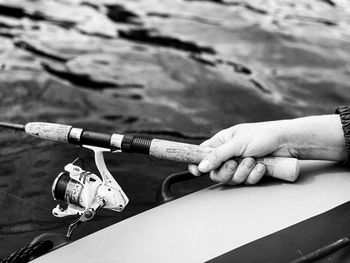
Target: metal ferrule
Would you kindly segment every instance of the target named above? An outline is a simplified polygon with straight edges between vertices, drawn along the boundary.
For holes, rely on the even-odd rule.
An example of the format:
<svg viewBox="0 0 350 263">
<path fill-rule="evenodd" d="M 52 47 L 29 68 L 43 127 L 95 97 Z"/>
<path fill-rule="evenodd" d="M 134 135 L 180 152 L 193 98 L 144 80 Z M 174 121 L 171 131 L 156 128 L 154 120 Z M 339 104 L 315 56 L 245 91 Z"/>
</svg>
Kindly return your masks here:
<svg viewBox="0 0 350 263">
<path fill-rule="evenodd" d="M 83 132 L 83 129 L 79 128 L 75 128 L 73 127 L 70 131 L 68 138 L 68 141 L 71 143 L 75 144 L 79 144 L 80 142 L 81 136 Z"/>
<path fill-rule="evenodd" d="M 114 149 L 112 150 L 120 150 L 121 148 L 122 143 L 123 141 L 124 135 L 116 134 L 112 134 L 110 142 L 110 146 Z"/>
</svg>

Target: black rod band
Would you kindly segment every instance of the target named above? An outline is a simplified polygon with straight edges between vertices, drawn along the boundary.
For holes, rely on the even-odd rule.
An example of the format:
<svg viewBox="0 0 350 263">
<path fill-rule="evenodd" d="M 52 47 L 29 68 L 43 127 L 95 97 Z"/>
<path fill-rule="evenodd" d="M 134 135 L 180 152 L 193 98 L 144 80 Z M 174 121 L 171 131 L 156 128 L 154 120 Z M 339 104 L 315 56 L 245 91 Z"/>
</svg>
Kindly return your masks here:
<svg viewBox="0 0 350 263">
<path fill-rule="evenodd" d="M 102 133 L 93 132 L 87 131 L 83 131 L 80 138 L 80 145 L 88 145 L 101 147 L 110 149 L 111 147 L 110 145 L 111 135 Z"/>
</svg>

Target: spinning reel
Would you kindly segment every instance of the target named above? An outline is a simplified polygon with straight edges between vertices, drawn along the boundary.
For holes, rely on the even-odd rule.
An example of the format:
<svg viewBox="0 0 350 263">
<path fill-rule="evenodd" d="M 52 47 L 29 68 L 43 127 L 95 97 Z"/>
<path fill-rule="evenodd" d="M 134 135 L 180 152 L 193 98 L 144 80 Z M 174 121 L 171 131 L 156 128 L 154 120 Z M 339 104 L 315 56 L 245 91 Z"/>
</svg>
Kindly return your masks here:
<svg viewBox="0 0 350 263">
<path fill-rule="evenodd" d="M 99 209 L 103 208 L 119 212 L 123 210 L 128 203 L 129 199 L 115 180 L 108 170 L 104 161 L 103 154 L 104 151 L 111 151 L 108 149 L 84 145 L 84 147 L 94 151 L 96 165 L 100 174 L 100 177 L 95 174 L 85 170 L 75 164 L 78 159 L 71 163 L 67 164 L 64 168 L 64 172 L 61 172 L 56 178 L 52 186 L 52 194 L 55 200 L 67 202 L 68 206 L 65 208 L 59 205 L 54 208 L 52 212 L 55 217 L 62 217 L 78 215 L 78 219 L 73 222 L 68 228 L 67 237 L 70 237 L 76 227 L 83 222 L 91 220 L 96 214 Z"/>
</svg>

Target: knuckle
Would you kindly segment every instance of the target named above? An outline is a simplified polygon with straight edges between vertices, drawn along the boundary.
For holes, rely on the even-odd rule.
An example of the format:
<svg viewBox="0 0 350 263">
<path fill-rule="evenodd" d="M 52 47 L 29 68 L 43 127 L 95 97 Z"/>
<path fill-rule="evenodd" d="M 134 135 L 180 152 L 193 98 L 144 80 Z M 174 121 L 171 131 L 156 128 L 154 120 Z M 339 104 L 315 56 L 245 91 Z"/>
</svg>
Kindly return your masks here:
<svg viewBox="0 0 350 263">
<path fill-rule="evenodd" d="M 236 131 L 246 129 L 244 128 L 248 125 L 245 123 L 240 123 L 234 126 L 234 127 Z"/>
<path fill-rule="evenodd" d="M 221 137 L 225 134 L 225 130 L 225 129 L 218 132 L 213 136 L 215 137 Z"/>
<path fill-rule="evenodd" d="M 234 126 L 232 127 L 236 130 L 237 130 L 241 128 L 242 128 L 243 124 L 244 123 L 241 123 L 237 124 Z"/>
<path fill-rule="evenodd" d="M 220 166 L 220 163 L 218 157 L 217 151 L 215 148 L 214 150 L 210 152 L 198 166 L 199 171 L 204 173 L 212 171 L 214 169 L 215 169 Z"/>
<path fill-rule="evenodd" d="M 227 129 L 223 129 L 225 130 L 222 130 L 217 133 L 216 133 L 214 137 L 220 142 L 222 143 L 220 144 L 224 144 L 227 140 L 229 137 L 230 139 L 230 131 Z"/>
<path fill-rule="evenodd" d="M 224 129 L 218 132 L 216 135 L 217 136 L 221 138 L 223 138 L 230 134 L 231 132 L 230 128 L 225 128 L 227 129 Z"/>
<path fill-rule="evenodd" d="M 244 166 L 245 169 L 249 170 L 253 168 L 255 164 L 255 159 L 251 157 L 247 157 L 245 158 L 244 158 L 243 162 L 242 162 Z"/>
<path fill-rule="evenodd" d="M 215 148 L 212 152 L 211 151 L 207 157 L 207 160 L 210 160 L 208 161 L 215 165 L 218 161 L 218 156 L 219 156 L 217 151 Z"/>
</svg>

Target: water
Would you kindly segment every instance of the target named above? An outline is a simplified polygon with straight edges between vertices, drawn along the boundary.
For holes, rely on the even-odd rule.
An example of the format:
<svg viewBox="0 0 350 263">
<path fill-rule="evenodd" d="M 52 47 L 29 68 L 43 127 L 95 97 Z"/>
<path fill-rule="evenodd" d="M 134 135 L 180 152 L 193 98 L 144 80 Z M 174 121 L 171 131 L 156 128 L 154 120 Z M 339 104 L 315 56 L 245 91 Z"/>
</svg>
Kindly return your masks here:
<svg viewBox="0 0 350 263">
<path fill-rule="evenodd" d="M 301 1 L 217 1 L 153 0 L 123 1 L 110 0 L 90 1 L 46 1 L 10 1 L 0 0 L 0 104 L 1 120 L 23 123 L 31 121 L 45 121 L 69 124 L 95 131 L 145 134 L 175 140 L 198 143 L 222 129 L 238 123 L 297 117 L 306 115 L 332 113 L 337 105 L 349 104 L 350 98 L 350 30 L 349 23 L 350 3 L 346 1 L 325 0 Z M 0 134 L 0 258 L 26 244 L 37 235 L 44 232 L 63 232 L 71 219 L 56 219 L 50 213 L 55 204 L 50 194 L 52 181 L 65 164 L 80 156 L 92 161 L 91 153 L 73 146 L 41 141 L 16 132 L 2 130 Z M 92 222 L 79 228 L 74 238 L 78 238 L 155 206 L 155 194 L 162 180 L 171 173 L 186 169 L 186 165 L 163 161 L 157 161 L 146 156 L 122 154 L 118 155 L 108 154 L 106 158 L 110 170 L 130 198 L 130 204 L 122 214 L 104 211 Z M 186 183 L 176 189 L 183 194 L 211 184 L 205 177 L 198 182 Z"/>
</svg>

